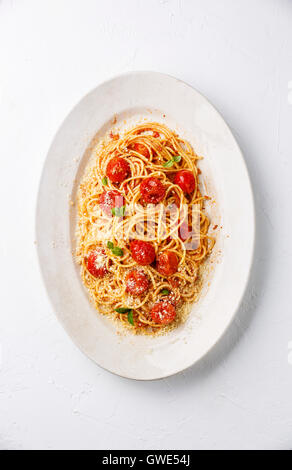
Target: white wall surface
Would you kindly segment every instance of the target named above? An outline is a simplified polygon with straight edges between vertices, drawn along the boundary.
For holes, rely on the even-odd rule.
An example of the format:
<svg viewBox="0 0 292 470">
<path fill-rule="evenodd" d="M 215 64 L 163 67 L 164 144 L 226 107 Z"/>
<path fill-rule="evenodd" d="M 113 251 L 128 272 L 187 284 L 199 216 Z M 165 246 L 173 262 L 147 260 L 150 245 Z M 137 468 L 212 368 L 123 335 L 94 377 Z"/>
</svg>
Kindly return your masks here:
<svg viewBox="0 0 292 470">
<path fill-rule="evenodd" d="M 292 294 L 291 278 L 292 264 L 291 223 L 292 177 L 291 141 L 292 117 L 292 2 L 288 0 L 49 0 L 0 0 L 0 123 L 1 279 L 0 340 L 2 352 L 0 366 L 0 449 L 248 449 L 292 449 Z M 171 74 L 193 85 L 213 102 L 229 123 L 245 155 L 255 193 L 257 217 L 257 237 L 255 261 L 249 287 L 235 321 L 217 347 L 196 366 L 177 376 L 156 382 L 142 383 L 119 378 L 97 367 L 78 351 L 56 320 L 41 280 L 36 254 L 34 227 L 36 196 L 41 171 L 50 142 L 64 117 L 82 96 L 105 79 L 129 70 L 155 70 Z"/>
</svg>

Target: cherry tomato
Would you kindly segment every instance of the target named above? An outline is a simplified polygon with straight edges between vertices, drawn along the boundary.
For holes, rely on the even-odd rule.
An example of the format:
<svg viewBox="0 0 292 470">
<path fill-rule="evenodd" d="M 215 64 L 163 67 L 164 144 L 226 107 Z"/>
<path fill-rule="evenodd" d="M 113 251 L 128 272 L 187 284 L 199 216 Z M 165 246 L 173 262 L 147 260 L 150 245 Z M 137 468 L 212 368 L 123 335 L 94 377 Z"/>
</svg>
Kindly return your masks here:
<svg viewBox="0 0 292 470">
<path fill-rule="evenodd" d="M 104 213 L 108 215 L 112 215 L 112 209 L 115 207 L 121 207 L 125 204 L 124 199 L 124 198 L 120 192 L 115 190 L 109 190 L 111 191 L 104 192 L 100 195 L 99 202 L 101 208 Z"/>
<path fill-rule="evenodd" d="M 162 301 L 155 304 L 150 313 L 151 315 L 152 320 L 156 323 L 166 325 L 170 323 L 175 319 L 176 315 L 176 311 L 174 307 L 170 302 L 166 301 Z"/>
<path fill-rule="evenodd" d="M 140 191 L 143 201 L 148 204 L 157 204 L 162 201 L 165 196 L 165 191 L 166 193 L 165 187 L 161 181 L 158 178 L 154 177 L 150 177 L 143 180 L 140 186 Z"/>
<path fill-rule="evenodd" d="M 169 276 L 177 272 L 178 266 L 178 260 L 177 256 L 174 252 L 170 251 L 164 251 L 158 256 L 157 265 L 157 269 L 160 274 L 164 276 Z"/>
<path fill-rule="evenodd" d="M 144 157 L 148 158 L 150 156 L 148 148 L 143 144 L 139 143 L 134 143 L 133 146 L 133 150 L 134 150 L 138 153 L 142 154 Z"/>
<path fill-rule="evenodd" d="M 155 257 L 155 250 L 152 244 L 148 242 L 141 240 L 133 240 L 130 245 L 130 248 L 133 259 L 140 265 L 148 265 L 152 263 L 154 261 Z"/>
<path fill-rule="evenodd" d="M 192 172 L 188 170 L 182 170 L 178 172 L 177 172 L 174 179 L 174 183 L 178 185 L 183 191 L 184 193 L 189 194 L 193 192 L 195 190 L 196 186 L 196 181 L 194 176 Z"/>
<path fill-rule="evenodd" d="M 144 293 L 148 289 L 149 285 L 149 282 L 147 277 L 142 271 L 136 270 L 131 270 L 126 276 L 126 291 L 133 295 L 134 296 L 139 296 Z"/>
<path fill-rule="evenodd" d="M 106 265 L 106 253 L 104 249 L 100 248 L 95 248 L 97 249 L 92 250 L 89 254 L 86 262 L 87 268 L 91 275 L 97 278 L 100 278 L 105 276 L 108 272 Z"/>
<path fill-rule="evenodd" d="M 130 173 L 130 166 L 128 162 L 123 158 L 119 157 L 113 157 L 109 162 L 106 169 L 106 174 L 112 183 L 119 183 L 125 180 Z"/>
<path fill-rule="evenodd" d="M 153 136 L 154 138 L 158 138 L 160 135 L 157 131 L 153 131 Z"/>
</svg>

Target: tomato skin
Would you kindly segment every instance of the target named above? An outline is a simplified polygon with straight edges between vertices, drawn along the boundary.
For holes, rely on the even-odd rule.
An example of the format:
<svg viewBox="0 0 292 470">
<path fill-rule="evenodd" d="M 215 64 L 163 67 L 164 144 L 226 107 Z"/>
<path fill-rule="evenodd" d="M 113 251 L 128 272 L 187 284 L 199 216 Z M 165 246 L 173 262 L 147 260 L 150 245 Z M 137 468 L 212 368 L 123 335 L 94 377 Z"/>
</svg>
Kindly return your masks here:
<svg viewBox="0 0 292 470">
<path fill-rule="evenodd" d="M 162 301 L 155 304 L 150 313 L 151 317 L 154 322 L 159 324 L 166 325 L 170 323 L 175 319 L 176 315 L 176 311 L 174 307 L 170 302 L 166 301 Z"/>
<path fill-rule="evenodd" d="M 112 209 L 115 207 L 122 207 L 125 203 L 123 195 L 118 191 L 116 190 L 111 190 L 109 191 L 104 191 L 100 196 L 99 200 L 99 204 L 103 212 L 107 215 L 112 215 Z"/>
<path fill-rule="evenodd" d="M 135 296 L 139 296 L 141 295 L 148 290 L 149 286 L 149 282 L 147 276 L 141 271 L 134 269 L 129 272 L 126 276 L 126 291 L 130 293 L 131 295 Z"/>
<path fill-rule="evenodd" d="M 147 204 L 157 204 L 163 200 L 166 192 L 165 187 L 161 181 L 158 178 L 154 177 L 150 177 L 143 180 L 140 186 L 140 191 L 142 198 L 143 201 Z"/>
<path fill-rule="evenodd" d="M 101 248 L 98 248 L 91 251 L 88 256 L 86 263 L 87 268 L 91 275 L 97 278 L 101 278 L 105 276 L 108 272 L 106 265 L 106 254 L 105 250 Z M 96 261 L 99 256 L 100 258 L 100 256 L 104 257 L 104 263 L 102 263 L 97 266 Z"/>
<path fill-rule="evenodd" d="M 133 240 L 130 245 L 131 254 L 133 259 L 140 265 L 148 265 L 152 263 L 154 261 L 155 257 L 155 250 L 152 244 L 148 242 L 141 240 Z"/>
<path fill-rule="evenodd" d="M 169 276 L 177 272 L 178 266 L 178 260 L 177 256 L 174 252 L 170 251 L 165 251 L 159 254 L 157 261 L 157 269 L 160 274 L 164 276 Z"/>
<path fill-rule="evenodd" d="M 189 194 L 193 192 L 195 190 L 196 186 L 196 181 L 194 176 L 192 172 L 188 170 L 182 170 L 178 172 L 177 172 L 174 179 L 174 184 L 176 184 L 182 189 L 184 193 Z"/>
<path fill-rule="evenodd" d="M 119 157 L 113 157 L 108 163 L 106 170 L 106 174 L 110 181 L 114 183 L 119 183 L 125 180 L 130 173 L 130 166 L 128 162 L 123 158 Z"/>
<path fill-rule="evenodd" d="M 139 143 L 134 143 L 132 147 L 136 152 L 141 154 L 145 157 L 148 158 L 150 156 L 148 148 L 143 144 Z"/>
</svg>

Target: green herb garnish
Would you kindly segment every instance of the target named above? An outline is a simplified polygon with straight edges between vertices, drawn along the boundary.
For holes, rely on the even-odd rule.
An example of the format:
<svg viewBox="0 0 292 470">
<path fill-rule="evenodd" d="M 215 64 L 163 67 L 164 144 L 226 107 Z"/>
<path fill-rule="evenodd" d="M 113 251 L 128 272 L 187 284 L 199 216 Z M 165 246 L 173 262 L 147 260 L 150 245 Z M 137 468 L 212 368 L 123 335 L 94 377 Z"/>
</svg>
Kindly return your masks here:
<svg viewBox="0 0 292 470">
<path fill-rule="evenodd" d="M 117 247 L 112 248 L 112 250 L 111 250 L 114 255 L 119 256 L 123 256 L 124 252 L 123 251 L 120 247 L 116 246 Z"/>
<path fill-rule="evenodd" d="M 122 314 L 128 314 L 127 317 L 129 323 L 134 326 L 133 314 L 133 310 L 129 308 L 125 308 L 121 307 L 115 309 L 116 312 Z"/>
<path fill-rule="evenodd" d="M 133 312 L 131 309 L 128 313 L 128 322 L 132 325 L 134 326 L 133 313 Z"/>
<path fill-rule="evenodd" d="M 163 167 L 168 168 L 172 167 L 174 163 L 174 161 L 172 160 L 170 160 L 168 161 L 163 164 Z"/>
<path fill-rule="evenodd" d="M 168 289 L 164 289 L 159 293 L 162 295 L 169 295 L 170 291 Z"/>
<path fill-rule="evenodd" d="M 112 253 L 116 256 L 123 256 L 124 253 L 122 248 L 118 247 L 119 246 L 114 246 L 114 244 L 110 241 L 108 241 L 107 244 L 107 248 L 112 251 Z"/>
<path fill-rule="evenodd" d="M 105 187 L 106 186 L 108 185 L 108 181 L 107 177 L 103 177 L 102 179 L 102 183 Z"/>
<path fill-rule="evenodd" d="M 112 215 L 120 217 L 122 217 L 126 214 L 125 213 L 126 206 L 125 205 L 120 207 L 115 207 L 111 209 Z"/>
<path fill-rule="evenodd" d="M 125 313 L 129 313 L 133 310 L 129 308 L 125 308 L 121 307 L 120 308 L 116 308 L 115 311 L 118 313 L 124 314 Z"/>
<path fill-rule="evenodd" d="M 168 161 L 163 164 L 163 167 L 168 168 L 172 167 L 174 163 L 180 162 L 182 157 L 179 155 L 175 156 L 174 156 Z"/>
</svg>

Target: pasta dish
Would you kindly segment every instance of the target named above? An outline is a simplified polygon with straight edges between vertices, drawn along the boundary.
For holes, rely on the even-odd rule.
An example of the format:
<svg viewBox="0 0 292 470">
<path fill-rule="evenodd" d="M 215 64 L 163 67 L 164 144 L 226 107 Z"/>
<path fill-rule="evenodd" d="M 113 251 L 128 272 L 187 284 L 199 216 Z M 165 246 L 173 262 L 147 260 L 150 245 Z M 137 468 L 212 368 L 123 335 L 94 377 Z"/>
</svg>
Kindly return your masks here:
<svg viewBox="0 0 292 470">
<path fill-rule="evenodd" d="M 80 266 L 82 280 L 97 311 L 118 320 L 135 333 L 155 334 L 169 331 L 185 321 L 193 303 L 197 300 L 202 286 L 204 263 L 214 247 L 215 239 L 209 234 L 210 222 L 206 212 L 206 206 L 210 198 L 203 193 L 198 163 L 201 157 L 197 155 L 189 143 L 163 124 L 144 122 L 120 134 L 112 133 L 97 146 L 80 184 L 77 195 L 78 213 L 76 259 Z"/>
</svg>

